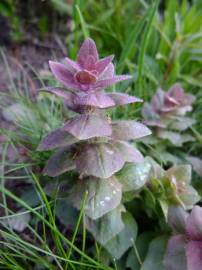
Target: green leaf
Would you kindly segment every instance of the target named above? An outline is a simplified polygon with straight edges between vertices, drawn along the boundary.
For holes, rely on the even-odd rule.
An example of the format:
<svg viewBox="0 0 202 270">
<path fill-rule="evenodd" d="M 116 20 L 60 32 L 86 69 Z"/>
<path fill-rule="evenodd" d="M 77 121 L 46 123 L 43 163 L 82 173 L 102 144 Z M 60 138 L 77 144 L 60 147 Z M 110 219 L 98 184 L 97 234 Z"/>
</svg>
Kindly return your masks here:
<svg viewBox="0 0 202 270">
<path fill-rule="evenodd" d="M 78 14 L 82 30 L 83 34 L 83 35 L 85 39 L 89 37 L 89 32 L 85 21 L 81 11 L 79 7 L 79 5 L 76 5 L 75 7 Z"/>
<path fill-rule="evenodd" d="M 154 239 L 149 246 L 149 249 L 145 260 L 141 268 L 141 270 L 166 270 L 166 269 L 163 263 L 165 251 L 166 249 L 168 238 L 167 236 L 163 235 L 164 236 L 160 236 Z"/>
<path fill-rule="evenodd" d="M 125 226 L 124 228 L 119 234 L 109 241 L 107 243 L 105 246 L 105 247 L 110 254 L 111 254 L 113 258 L 118 259 L 127 251 L 129 247 L 133 246 L 134 241 L 135 242 L 137 234 L 137 226 L 136 222 L 132 216 L 129 212 L 125 212 L 127 213 L 123 213 L 123 221 Z"/>
<path fill-rule="evenodd" d="M 78 139 L 73 136 L 69 133 L 60 128 L 57 129 L 49 133 L 48 135 L 43 138 L 39 145 L 37 149 L 39 151 L 45 151 L 50 150 L 61 147 L 69 146 L 79 141 L 78 140 Z"/>
<path fill-rule="evenodd" d="M 158 8 L 159 0 L 157 0 L 150 6 L 149 11 L 147 24 L 145 28 L 140 46 L 140 50 L 138 58 L 138 76 L 137 80 L 138 90 L 141 95 L 142 96 L 143 96 L 142 81 L 143 81 L 142 77 L 144 64 L 144 61 L 146 49 L 148 42 L 150 31 L 152 27 L 152 23 L 157 9 Z"/>
<path fill-rule="evenodd" d="M 181 194 L 179 194 L 180 200 L 183 202 L 184 206 L 187 210 L 192 209 L 195 204 L 200 201 L 201 197 L 198 193 L 196 189 L 195 189 L 190 185 L 186 185 L 184 188 L 183 193 Z"/>
<path fill-rule="evenodd" d="M 181 117 L 183 116 L 179 117 L 179 118 L 172 122 L 171 123 L 169 126 L 169 128 L 180 131 L 183 131 L 187 129 L 193 125 L 194 125 L 196 121 L 193 119 L 189 117 Z"/>
<path fill-rule="evenodd" d="M 49 158 L 43 171 L 43 174 L 53 177 L 57 176 L 66 172 L 74 169 L 75 168 L 74 159 L 74 153 L 70 147 L 69 146 L 58 150 Z"/>
<path fill-rule="evenodd" d="M 193 141 L 194 139 L 191 135 L 187 134 L 181 134 L 177 132 L 175 132 L 164 130 L 160 129 L 162 130 L 159 130 L 157 136 L 162 139 L 166 139 L 170 141 L 170 142 L 176 146 L 182 147 L 180 146 L 184 145 L 182 144 L 189 141 Z"/>
<path fill-rule="evenodd" d="M 122 220 L 122 214 L 125 210 L 126 209 L 122 206 L 124 205 L 119 205 L 119 206 L 111 211 L 100 218 L 96 220 L 91 220 L 93 219 L 86 218 L 86 223 L 87 229 L 91 232 L 94 237 L 100 244 L 104 245 L 110 240 L 123 230 L 124 226 L 124 224 Z"/>
<path fill-rule="evenodd" d="M 111 177 L 111 176 L 122 168 L 125 162 L 124 158 L 119 149 L 114 144 L 110 143 L 98 143 L 96 144 L 86 144 L 86 145 L 82 150 L 80 154 L 76 157 L 76 165 L 78 170 L 80 174 L 85 175 L 90 175 L 101 178 L 107 178 Z"/>
<path fill-rule="evenodd" d="M 155 237 L 155 233 L 153 232 L 145 232 L 138 236 L 137 240 L 135 244 L 135 249 L 133 248 L 131 248 L 131 250 L 127 258 L 126 266 L 132 269 L 133 270 L 140 270 L 142 263 L 143 262 L 148 250 L 149 244 L 154 237 Z"/>
<path fill-rule="evenodd" d="M 123 70 L 124 64 L 127 58 L 134 49 L 135 52 L 135 43 L 138 37 L 142 30 L 147 18 L 149 12 L 149 8 L 148 10 L 145 14 L 143 18 L 135 25 L 134 26 L 132 30 L 128 36 L 125 42 L 124 41 L 124 46 L 121 53 L 120 58 L 117 69 L 121 73 Z"/>
<path fill-rule="evenodd" d="M 59 218 L 60 222 L 66 226 L 67 229 L 69 227 L 67 226 L 75 227 L 78 219 L 78 211 L 70 205 L 67 201 L 68 200 L 61 199 L 63 200 L 57 200 L 56 206 L 55 209 L 55 213 L 58 218 Z"/>
<path fill-rule="evenodd" d="M 156 206 L 156 199 L 152 192 L 147 188 L 144 188 L 142 195 L 143 195 L 143 200 L 146 212 L 147 212 L 148 216 L 151 216 L 153 211 L 155 210 Z"/>
<path fill-rule="evenodd" d="M 28 189 L 24 189 L 24 190 L 21 195 L 21 199 L 30 206 L 33 207 L 35 207 L 40 204 L 41 200 L 39 195 L 36 190 L 32 187 Z"/>
<path fill-rule="evenodd" d="M 164 175 L 164 171 L 163 169 L 155 160 L 148 156 L 148 157 L 145 158 L 145 161 L 151 165 L 150 176 L 151 177 L 157 179 L 161 179 Z"/>
<path fill-rule="evenodd" d="M 158 201 L 162 210 L 165 220 L 167 221 L 168 217 L 168 212 L 169 206 L 167 201 L 162 199 L 158 199 Z"/>
<path fill-rule="evenodd" d="M 120 181 L 123 186 L 123 191 L 127 191 L 138 190 L 144 186 L 148 179 L 151 168 L 151 165 L 147 162 L 143 162 L 145 163 L 137 164 L 126 164 L 124 167 L 117 175 L 118 180 Z"/>
<path fill-rule="evenodd" d="M 72 14 L 72 5 L 70 4 L 66 4 L 68 3 L 64 0 L 51 0 L 52 5 L 53 5 L 56 10 L 63 14 Z"/>
<path fill-rule="evenodd" d="M 80 180 L 74 185 L 69 194 L 68 200 L 73 203 L 74 206 L 78 209 L 80 209 L 83 196 L 87 190 L 88 194 L 84 210 L 86 215 L 93 220 L 97 219 L 101 217 L 115 208 L 120 204 L 122 195 L 122 188 L 120 184 L 115 177 L 112 177 L 107 179 L 95 179 L 89 178 L 91 179 Z"/>
<path fill-rule="evenodd" d="M 191 179 L 191 171 L 192 173 L 191 165 L 187 164 L 185 165 L 179 165 L 171 167 L 170 169 L 165 172 L 165 176 L 169 178 L 170 179 L 172 179 L 173 175 L 175 177 L 176 181 L 182 181 L 188 184 L 190 183 Z"/>
</svg>

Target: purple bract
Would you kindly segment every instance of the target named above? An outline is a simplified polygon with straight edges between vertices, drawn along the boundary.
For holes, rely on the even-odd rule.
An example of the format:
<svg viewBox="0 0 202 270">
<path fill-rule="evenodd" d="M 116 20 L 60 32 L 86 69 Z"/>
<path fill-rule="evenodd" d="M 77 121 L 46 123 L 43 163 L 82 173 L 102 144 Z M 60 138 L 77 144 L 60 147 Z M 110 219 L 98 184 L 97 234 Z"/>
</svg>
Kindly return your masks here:
<svg viewBox="0 0 202 270">
<path fill-rule="evenodd" d="M 172 209 L 170 220 L 172 221 L 171 225 L 174 230 L 180 233 L 175 235 L 171 237 L 168 243 L 165 259 L 165 265 L 167 270 L 201 270 L 202 262 L 202 208 L 198 206 L 194 206 L 190 214 L 188 216 L 184 211 L 184 215 L 182 210 L 180 210 L 181 214 L 179 214 L 179 209 Z M 176 224 L 181 224 L 181 229 L 179 232 L 179 226 L 176 226 Z"/>
</svg>

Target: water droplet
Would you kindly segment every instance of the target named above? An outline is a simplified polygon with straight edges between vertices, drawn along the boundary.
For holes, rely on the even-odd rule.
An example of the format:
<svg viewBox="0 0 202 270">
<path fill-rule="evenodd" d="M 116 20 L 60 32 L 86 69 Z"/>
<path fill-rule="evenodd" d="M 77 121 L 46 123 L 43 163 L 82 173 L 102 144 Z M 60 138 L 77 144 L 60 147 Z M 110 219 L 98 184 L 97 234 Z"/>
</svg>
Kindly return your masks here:
<svg viewBox="0 0 202 270">
<path fill-rule="evenodd" d="M 115 154 L 114 153 L 114 151 L 107 149 L 106 152 L 111 155 Z"/>
<path fill-rule="evenodd" d="M 104 206 L 105 202 L 104 201 L 100 201 L 100 205 L 103 206 Z"/>
</svg>

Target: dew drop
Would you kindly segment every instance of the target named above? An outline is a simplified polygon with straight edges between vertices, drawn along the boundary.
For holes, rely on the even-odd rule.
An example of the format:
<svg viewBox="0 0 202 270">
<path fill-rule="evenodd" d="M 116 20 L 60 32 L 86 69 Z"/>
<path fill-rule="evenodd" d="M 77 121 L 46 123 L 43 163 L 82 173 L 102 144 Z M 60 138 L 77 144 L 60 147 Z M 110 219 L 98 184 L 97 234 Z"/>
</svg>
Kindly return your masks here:
<svg viewBox="0 0 202 270">
<path fill-rule="evenodd" d="M 104 201 L 100 201 L 100 205 L 103 206 L 104 206 L 105 202 Z"/>
<path fill-rule="evenodd" d="M 107 149 L 106 152 L 111 155 L 115 154 L 114 153 L 114 151 L 110 150 Z"/>
</svg>

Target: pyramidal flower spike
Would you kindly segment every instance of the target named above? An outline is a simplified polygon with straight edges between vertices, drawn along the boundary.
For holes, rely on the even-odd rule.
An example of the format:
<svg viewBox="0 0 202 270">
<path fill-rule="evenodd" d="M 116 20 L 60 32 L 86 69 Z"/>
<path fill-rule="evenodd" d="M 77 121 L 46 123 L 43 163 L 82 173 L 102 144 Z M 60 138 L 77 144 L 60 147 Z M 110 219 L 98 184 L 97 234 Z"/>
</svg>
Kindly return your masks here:
<svg viewBox="0 0 202 270">
<path fill-rule="evenodd" d="M 58 87 L 48 87 L 44 90 L 58 96 L 64 100 L 65 107 L 72 111 L 71 116 L 62 126 L 52 131 L 43 138 L 38 148 L 39 151 L 47 151 L 52 150 L 54 152 L 47 161 L 42 174 L 52 177 L 60 177 L 57 188 L 59 198 L 65 198 L 70 205 L 80 210 L 85 193 L 88 192 L 84 207 L 85 215 L 88 219 L 89 224 L 97 225 L 94 222 L 101 219 L 104 215 L 109 214 L 109 223 L 113 225 L 113 213 L 111 216 L 112 209 L 122 219 L 121 212 L 125 210 L 122 204 L 122 193 L 129 190 L 139 190 L 146 183 L 150 165 L 143 169 L 145 165 L 143 154 L 130 142 L 151 134 L 151 131 L 144 124 L 131 120 L 119 120 L 113 121 L 105 112 L 104 108 L 108 108 L 143 101 L 139 98 L 122 93 L 117 92 L 109 93 L 105 92 L 105 88 L 121 81 L 132 78 L 127 75 L 115 75 L 115 69 L 112 63 L 113 56 L 108 56 L 102 59 L 99 59 L 95 43 L 90 39 L 86 39 L 82 45 L 78 54 L 77 61 L 73 61 L 69 58 L 65 58 L 63 63 L 59 63 L 50 61 L 50 67 L 53 74 L 59 82 L 63 84 L 64 88 Z M 105 239 L 110 240 L 126 226 L 128 221 L 123 218 L 122 225 L 120 229 L 109 235 Z M 134 174 L 137 179 L 138 184 L 132 184 L 130 179 Z M 123 253 L 132 245 L 132 241 L 128 241 L 128 244 L 122 252 Z M 66 177 L 60 176 L 70 171 L 75 171 Z M 103 240 L 96 236 L 95 239 L 103 245 Z M 92 233 L 92 226 L 86 228 Z M 123 254 L 117 254 L 117 258 Z M 124 182 L 129 180 L 129 184 Z M 140 182 L 138 176 L 142 179 Z"/>
<path fill-rule="evenodd" d="M 116 75 L 114 71 L 114 66 L 112 62 L 114 57 L 113 54 L 102 59 L 99 58 L 95 43 L 92 39 L 88 38 L 83 43 L 78 53 L 76 62 L 66 57 L 63 63 L 53 61 L 49 61 L 49 65 L 52 72 L 55 77 L 64 87 L 64 88 L 47 87 L 45 90 L 64 98 L 66 104 L 71 110 L 81 105 L 91 106 L 101 108 L 114 107 L 112 106 L 127 104 L 135 102 L 141 102 L 141 99 L 123 94 L 108 94 L 103 91 L 105 88 L 125 80 L 131 79 L 132 77 L 128 75 Z"/>
</svg>

